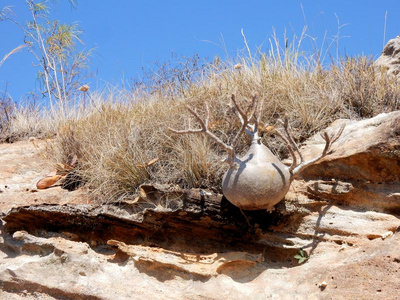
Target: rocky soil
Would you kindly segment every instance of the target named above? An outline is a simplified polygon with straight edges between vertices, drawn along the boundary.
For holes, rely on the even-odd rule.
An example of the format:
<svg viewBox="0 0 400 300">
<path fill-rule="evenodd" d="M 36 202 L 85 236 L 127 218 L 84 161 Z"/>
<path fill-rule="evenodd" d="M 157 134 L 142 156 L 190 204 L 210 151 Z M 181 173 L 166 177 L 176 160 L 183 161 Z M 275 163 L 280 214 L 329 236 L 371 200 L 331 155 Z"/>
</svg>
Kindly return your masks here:
<svg viewBox="0 0 400 300">
<path fill-rule="evenodd" d="M 164 186 L 145 185 L 141 187 L 140 198 L 122 203 L 99 205 L 93 204 L 84 187 L 74 191 L 67 191 L 58 186 L 38 191 L 34 186 L 39 179 L 52 171 L 42 154 L 45 142 L 39 141 L 36 148 L 31 142 L 20 142 L 0 145 L 0 213 L 2 217 L 0 243 L 0 299 L 290 299 L 400 299 L 400 112 L 393 112 L 362 121 L 337 120 L 327 130 L 336 131 L 344 121 L 347 125 L 342 135 L 333 148 L 333 153 L 305 171 L 303 178 L 294 182 L 290 191 L 274 212 L 258 211 L 240 211 L 220 195 L 208 191 L 172 189 Z M 317 134 L 302 147 L 306 159 L 323 150 L 323 139 Z M 301 264 L 293 257 L 299 253 L 304 248 L 306 260 Z"/>
</svg>

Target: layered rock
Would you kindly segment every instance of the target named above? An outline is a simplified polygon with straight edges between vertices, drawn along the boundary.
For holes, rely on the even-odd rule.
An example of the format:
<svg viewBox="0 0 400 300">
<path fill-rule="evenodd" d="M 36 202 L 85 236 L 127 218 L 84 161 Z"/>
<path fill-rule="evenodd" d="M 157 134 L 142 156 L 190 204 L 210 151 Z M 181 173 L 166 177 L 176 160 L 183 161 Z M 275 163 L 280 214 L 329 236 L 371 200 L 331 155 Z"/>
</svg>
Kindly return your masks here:
<svg viewBox="0 0 400 300">
<path fill-rule="evenodd" d="M 318 179 L 325 178 L 329 179 L 334 178 L 353 181 L 373 183 L 395 183 L 400 181 L 399 165 L 400 149 L 400 111 L 388 113 L 382 113 L 373 118 L 359 121 L 339 120 L 333 123 L 330 127 L 326 129 L 328 132 L 338 130 L 343 123 L 347 124 L 343 133 L 335 145 L 332 146 L 333 153 L 325 157 L 317 164 L 311 166 L 302 173 L 303 178 L 309 179 L 318 178 Z M 308 141 L 303 148 L 304 156 L 311 157 L 316 153 L 322 151 L 325 142 L 318 133 Z"/>
<path fill-rule="evenodd" d="M 36 198 L 37 202 L 27 201 L 28 206 L 17 205 L 5 214 L 1 230 L 0 253 L 0 297 L 12 299 L 42 297 L 46 299 L 136 299 L 151 298 L 174 299 L 241 299 L 245 298 L 352 299 L 396 299 L 400 293 L 400 112 L 394 112 L 363 121 L 338 120 L 326 130 L 335 131 L 345 121 L 347 125 L 343 134 L 333 147 L 333 153 L 304 171 L 302 178 L 293 182 L 291 190 L 271 214 L 265 211 L 240 211 L 220 195 L 202 190 L 185 191 L 147 184 L 141 188 L 141 198 L 131 202 L 115 203 L 99 206 L 88 204 L 82 190 L 68 193 L 70 204 L 52 196 L 59 188 L 34 192 L 21 189 L 0 194 L 0 208 L 8 210 L 15 194 L 21 193 L 20 198 L 29 199 Z M 305 144 L 302 150 L 306 159 L 320 153 L 324 142 L 317 134 Z M 300 248 L 306 251 L 303 265 L 297 262 Z"/>
</svg>

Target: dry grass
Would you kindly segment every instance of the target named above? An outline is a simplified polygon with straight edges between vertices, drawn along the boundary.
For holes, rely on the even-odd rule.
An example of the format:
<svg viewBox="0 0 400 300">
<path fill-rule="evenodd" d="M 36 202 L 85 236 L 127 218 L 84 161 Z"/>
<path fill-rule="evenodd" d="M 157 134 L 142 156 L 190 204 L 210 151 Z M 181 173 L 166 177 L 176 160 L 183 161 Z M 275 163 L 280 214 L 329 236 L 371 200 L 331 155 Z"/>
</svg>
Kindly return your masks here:
<svg viewBox="0 0 400 300">
<path fill-rule="evenodd" d="M 318 64 L 306 67 L 292 64 L 285 65 L 262 57 L 257 64 L 242 60 L 240 69 L 235 69 L 232 64 L 209 66 L 205 77 L 187 87 L 184 92 L 171 84 L 155 93 L 138 93 L 134 95 L 125 95 L 126 99 L 118 104 L 104 103 L 95 109 L 86 117 L 62 126 L 55 142 L 61 158 L 75 154 L 79 156 L 80 170 L 88 185 L 100 201 L 118 200 L 135 194 L 139 185 L 148 182 L 154 182 L 168 184 L 177 184 L 182 187 L 206 187 L 220 191 L 221 176 L 227 167 L 221 162 L 225 154 L 219 147 L 200 135 L 181 136 L 170 133 L 168 127 L 180 129 L 197 126 L 196 122 L 186 110 L 184 104 L 196 108 L 200 113 L 204 113 L 204 101 L 208 102 L 211 109 L 211 126 L 214 132 L 225 141 L 229 143 L 235 134 L 239 124 L 230 107 L 230 95 L 234 92 L 244 105 L 250 96 L 256 94 L 263 102 L 262 120 L 265 124 L 275 125 L 280 117 L 288 116 L 298 141 L 302 141 L 317 131 L 324 128 L 337 118 L 367 118 L 382 112 L 400 109 L 400 86 L 394 79 L 377 75 L 370 61 L 364 57 L 344 60 L 325 69 Z M 287 154 L 282 142 L 273 137 L 264 140 L 281 158 Z M 243 153 L 248 146 L 248 139 L 243 135 L 238 152 Z M 145 164 L 157 158 L 157 162 L 149 166 Z"/>
<path fill-rule="evenodd" d="M 400 86 L 398 81 L 383 74 L 377 74 L 371 60 L 365 57 L 347 58 L 327 67 L 310 57 L 299 59 L 297 52 L 286 52 L 279 56 L 262 54 L 256 59 L 241 59 L 233 63 L 222 63 L 217 60 L 191 74 L 186 65 L 182 77 L 163 77 L 151 86 L 141 87 L 131 93 L 92 95 L 90 104 L 82 114 L 82 108 L 75 107 L 69 116 L 60 118 L 53 114 L 47 123 L 59 131 L 52 145 L 51 155 L 55 161 L 66 162 L 76 153 L 79 161 L 79 172 L 96 198 L 101 202 L 118 200 L 135 195 L 140 184 L 152 182 L 175 185 L 187 188 L 195 187 L 210 188 L 220 192 L 221 177 L 227 166 L 220 162 L 226 154 L 219 147 L 200 135 L 175 135 L 168 131 L 168 127 L 179 129 L 198 126 L 195 121 L 185 108 L 185 103 L 203 115 L 205 102 L 209 102 L 211 113 L 210 125 L 214 133 L 229 144 L 240 124 L 231 110 L 230 96 L 234 92 L 243 105 L 254 94 L 263 102 L 262 119 L 265 125 L 276 125 L 279 118 L 288 117 L 298 142 L 302 142 L 311 135 L 327 126 L 333 121 L 339 118 L 357 119 L 371 117 L 379 113 L 400 109 Z M 282 142 L 273 136 L 264 138 L 264 143 L 282 158 L 288 155 Z M 246 152 L 249 140 L 243 135 L 238 153 Z M 235 63 L 240 63 L 241 67 L 234 68 Z"/>
</svg>

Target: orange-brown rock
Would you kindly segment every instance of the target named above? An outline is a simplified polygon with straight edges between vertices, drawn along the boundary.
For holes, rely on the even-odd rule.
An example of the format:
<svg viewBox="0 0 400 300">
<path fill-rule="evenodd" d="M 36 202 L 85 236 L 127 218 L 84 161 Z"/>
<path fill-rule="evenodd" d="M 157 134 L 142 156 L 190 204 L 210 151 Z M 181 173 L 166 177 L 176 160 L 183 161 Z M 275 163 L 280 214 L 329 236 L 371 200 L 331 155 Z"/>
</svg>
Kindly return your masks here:
<svg viewBox="0 0 400 300">
<path fill-rule="evenodd" d="M 272 214 L 265 211 L 241 211 L 218 194 L 200 190 L 187 191 L 155 185 L 144 185 L 137 200 L 98 206 L 89 204 L 84 188 L 70 193 L 58 187 L 32 192 L 35 180 L 48 173 L 35 149 L 26 148 L 24 142 L 0 147 L 0 182 L 0 211 L 3 215 L 0 230 L 0 299 L 144 299 L 397 299 L 400 294 L 400 203 L 399 124 L 400 112 L 393 112 L 362 121 L 336 121 L 329 130 L 333 130 L 343 122 L 347 123 L 345 131 L 333 148 L 334 152 L 317 164 L 309 167 L 301 180 L 294 181 L 288 194 Z M 320 153 L 324 143 L 316 136 L 308 141 L 302 149 L 306 159 Z M 309 257 L 305 263 L 299 265 L 295 257 L 301 247 Z M 3 160 L 3 157 L 17 157 L 21 157 L 21 167 L 14 160 Z M 167 207 L 157 206 L 161 199 L 169 199 Z M 34 158 L 27 160 L 23 156 Z"/>
</svg>

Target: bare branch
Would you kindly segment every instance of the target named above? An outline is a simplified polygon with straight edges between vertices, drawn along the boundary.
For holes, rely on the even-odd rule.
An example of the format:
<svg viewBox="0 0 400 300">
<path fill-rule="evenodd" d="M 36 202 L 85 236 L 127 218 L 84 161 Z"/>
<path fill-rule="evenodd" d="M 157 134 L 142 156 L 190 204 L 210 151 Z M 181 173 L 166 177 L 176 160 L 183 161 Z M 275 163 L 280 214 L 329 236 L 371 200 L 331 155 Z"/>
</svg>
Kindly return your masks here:
<svg viewBox="0 0 400 300">
<path fill-rule="evenodd" d="M 328 134 L 326 133 L 328 132 L 323 132 L 321 135 L 321 137 L 326 141 L 325 146 L 321 155 L 322 157 L 326 155 L 327 155 L 328 152 L 330 148 L 331 144 L 331 140 Z"/>
<path fill-rule="evenodd" d="M 281 121 L 280 119 L 280 122 L 283 126 L 286 134 L 288 138 L 289 143 L 294 149 L 296 151 L 300 158 L 300 163 L 304 163 L 304 159 L 302 155 L 298 146 L 294 140 L 292 135 L 290 129 L 289 123 L 287 118 L 285 118 L 285 121 Z"/>
<path fill-rule="evenodd" d="M 345 127 L 346 127 L 346 126 L 345 122 L 344 125 L 343 123 L 339 130 L 334 137 L 331 138 L 331 144 L 332 144 L 337 141 L 340 136 L 341 136 L 343 132 Z"/>
<path fill-rule="evenodd" d="M 241 108 L 236 101 L 236 99 L 235 94 L 232 94 L 231 97 L 233 103 L 236 110 L 235 111 L 236 115 L 238 116 L 242 123 L 243 125 L 244 120 L 243 116 L 245 116 L 245 114 L 242 110 Z"/>
<path fill-rule="evenodd" d="M 206 118 L 205 123 L 195 110 L 192 109 L 188 106 L 186 106 L 186 108 L 196 119 L 199 122 L 202 129 L 201 132 L 205 132 L 207 131 L 208 119 L 208 106 L 206 103 Z"/>
<path fill-rule="evenodd" d="M 343 124 L 340 128 L 335 135 L 329 136 L 327 132 L 325 132 L 321 135 L 322 137 L 325 141 L 325 146 L 321 154 L 317 157 L 313 159 L 306 162 L 303 162 L 293 169 L 293 176 L 296 176 L 309 166 L 316 163 L 326 156 L 330 153 L 330 149 L 333 143 L 337 141 L 338 139 L 342 134 L 346 125 L 347 124 Z"/>
<path fill-rule="evenodd" d="M 235 114 L 236 114 L 240 121 L 242 126 L 241 127 L 235 136 L 232 141 L 232 145 L 235 146 L 238 139 L 242 133 L 246 130 L 249 125 L 249 120 L 251 120 L 254 116 L 257 105 L 257 97 L 253 96 L 252 102 L 250 104 L 246 112 L 243 112 L 243 111 L 236 101 L 235 95 L 233 93 L 231 97 L 235 110 Z M 253 130 L 257 130 L 256 126 L 255 129 Z M 249 134 L 252 135 L 252 133 Z"/>
<path fill-rule="evenodd" d="M 204 120 L 203 120 L 196 111 L 188 106 L 186 106 L 187 110 L 192 114 L 199 124 L 201 128 L 199 129 L 194 129 L 190 128 L 186 130 L 177 130 L 169 128 L 169 132 L 170 131 L 176 134 L 195 134 L 204 133 L 213 140 L 224 149 L 228 153 L 228 157 L 227 162 L 233 164 L 236 158 L 235 151 L 235 146 L 241 134 L 246 130 L 254 138 L 252 139 L 258 138 L 257 132 L 258 128 L 258 122 L 259 118 L 256 119 L 256 124 L 249 124 L 249 121 L 254 117 L 256 109 L 258 108 L 257 101 L 257 97 L 254 95 L 252 101 L 245 112 L 237 103 L 236 98 L 233 93 L 231 97 L 234 107 L 234 111 L 241 123 L 241 127 L 232 140 L 232 145 L 230 146 L 225 143 L 219 138 L 209 130 L 209 123 L 210 111 L 207 102 L 205 106 L 206 116 Z"/>
<path fill-rule="evenodd" d="M 292 158 L 292 162 L 289 168 L 290 173 L 292 173 L 292 172 L 297 165 L 297 158 L 295 153 L 293 149 L 291 144 L 288 139 L 284 136 L 277 130 L 273 131 L 287 144 L 287 147 Z"/>
<path fill-rule="evenodd" d="M 207 105 L 207 102 L 205 106 L 206 108 L 206 117 L 204 121 L 203 120 L 196 111 L 192 109 L 188 106 L 186 106 L 187 110 L 192 114 L 199 123 L 201 127 L 201 129 L 176 130 L 171 128 L 168 130 L 176 134 L 196 134 L 203 133 L 205 134 L 213 140 L 225 150 L 228 154 L 228 161 L 229 163 L 233 163 L 235 159 L 235 152 L 233 147 L 228 145 L 210 131 L 209 130 L 208 126 L 209 122 L 209 113 L 210 115 L 208 103 Z"/>
</svg>

